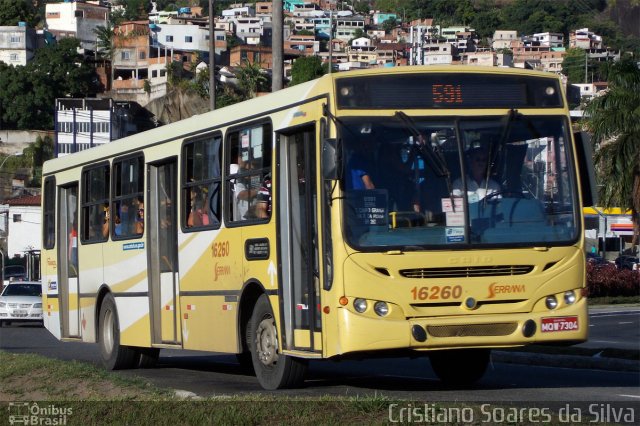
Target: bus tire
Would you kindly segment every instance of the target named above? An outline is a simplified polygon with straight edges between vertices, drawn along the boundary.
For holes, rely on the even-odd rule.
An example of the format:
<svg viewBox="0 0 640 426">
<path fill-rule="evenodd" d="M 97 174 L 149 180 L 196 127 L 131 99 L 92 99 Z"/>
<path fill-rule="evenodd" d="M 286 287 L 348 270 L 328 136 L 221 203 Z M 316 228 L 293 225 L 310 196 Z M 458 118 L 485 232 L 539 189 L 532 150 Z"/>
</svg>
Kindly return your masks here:
<svg viewBox="0 0 640 426">
<path fill-rule="evenodd" d="M 461 386 L 468 386 L 480 380 L 484 374 L 490 361 L 490 349 L 456 349 L 454 350 L 442 350 L 430 352 L 429 356 L 432 368 L 440 380 L 446 385 Z"/>
<path fill-rule="evenodd" d="M 120 345 L 120 333 L 118 316 L 115 301 L 111 294 L 107 294 L 104 298 L 100 308 L 99 321 L 99 343 L 101 356 L 103 364 L 108 370 L 128 369 L 137 367 L 139 360 L 139 353 L 133 347 Z"/>
<path fill-rule="evenodd" d="M 267 295 L 262 294 L 257 301 L 247 328 L 247 340 L 250 344 L 251 355 L 254 369 L 259 382 L 264 389 L 271 390 L 296 387 L 303 382 L 307 365 L 306 360 L 285 355 L 278 353 L 278 337 L 273 313 Z"/>
</svg>

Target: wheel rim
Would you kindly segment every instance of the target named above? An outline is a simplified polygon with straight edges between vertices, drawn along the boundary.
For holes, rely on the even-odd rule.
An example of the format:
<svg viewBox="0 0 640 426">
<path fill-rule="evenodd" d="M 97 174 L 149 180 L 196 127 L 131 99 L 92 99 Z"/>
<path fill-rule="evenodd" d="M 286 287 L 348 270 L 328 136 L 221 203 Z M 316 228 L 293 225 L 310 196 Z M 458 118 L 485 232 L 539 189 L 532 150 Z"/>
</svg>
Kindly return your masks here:
<svg viewBox="0 0 640 426">
<path fill-rule="evenodd" d="M 269 317 L 262 320 L 259 325 L 256 334 L 256 342 L 257 356 L 261 363 L 266 366 L 271 366 L 276 364 L 278 358 L 277 349 L 277 337 L 274 319 Z"/>
<path fill-rule="evenodd" d="M 104 323 L 102 333 L 102 339 L 105 350 L 108 354 L 112 353 L 114 344 L 114 319 L 112 310 L 108 309 L 105 313 L 104 318 Z"/>
</svg>

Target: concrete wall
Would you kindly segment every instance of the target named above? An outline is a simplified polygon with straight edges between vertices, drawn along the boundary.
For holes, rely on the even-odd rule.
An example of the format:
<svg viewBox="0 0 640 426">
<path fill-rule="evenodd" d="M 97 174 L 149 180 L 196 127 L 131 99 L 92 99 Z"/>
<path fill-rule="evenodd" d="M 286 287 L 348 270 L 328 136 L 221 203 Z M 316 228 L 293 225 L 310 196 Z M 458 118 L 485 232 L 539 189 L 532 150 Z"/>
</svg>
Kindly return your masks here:
<svg viewBox="0 0 640 426">
<path fill-rule="evenodd" d="M 30 131 L 6 130 L 0 129 L 0 155 L 12 154 L 22 152 L 30 143 L 34 143 L 38 136 L 44 137 L 49 136 L 53 141 L 54 137 L 54 131 L 36 131 L 38 130 Z"/>
</svg>

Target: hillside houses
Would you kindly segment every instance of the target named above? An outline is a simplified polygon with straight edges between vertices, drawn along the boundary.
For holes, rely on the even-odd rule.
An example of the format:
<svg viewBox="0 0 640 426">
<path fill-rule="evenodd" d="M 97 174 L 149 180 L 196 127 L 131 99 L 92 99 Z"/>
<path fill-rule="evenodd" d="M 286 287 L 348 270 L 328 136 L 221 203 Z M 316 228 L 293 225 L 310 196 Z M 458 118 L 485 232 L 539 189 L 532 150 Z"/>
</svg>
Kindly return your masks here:
<svg viewBox="0 0 640 426">
<path fill-rule="evenodd" d="M 522 34 L 510 28 L 498 29 L 489 39 L 480 39 L 476 29 L 463 25 L 444 26 L 432 19 L 404 22 L 398 13 L 373 10 L 364 14 L 358 13 L 346 3 L 338 4 L 337 0 L 283 0 L 284 26 L 283 30 L 285 78 L 289 78 L 293 62 L 302 57 L 315 56 L 336 71 L 394 66 L 460 64 L 475 66 L 517 67 L 538 69 L 560 74 L 567 47 L 584 49 L 589 59 L 601 61 L 618 60 L 620 53 L 607 48 L 604 38 L 586 28 L 576 29 L 568 35 L 550 32 Z M 13 27 L 0 27 L 0 61 L 16 66 L 24 65 L 32 59 L 36 50 L 64 37 L 77 37 L 86 60 L 94 63 L 105 90 L 97 96 L 143 106 L 161 98 L 168 93 L 170 73 L 178 71 L 180 78 L 189 80 L 208 67 L 211 39 L 208 16 L 204 16 L 201 7 L 182 7 L 176 11 L 155 11 L 144 19 L 122 22 L 113 29 L 111 60 L 94 61 L 102 47 L 97 44 L 96 29 L 107 25 L 110 7 L 103 1 L 70 1 L 46 4 L 45 28 L 36 30 L 23 23 Z M 237 83 L 235 71 L 246 64 L 257 64 L 269 75 L 272 69 L 273 3 L 266 1 L 230 4 L 214 20 L 213 36 L 217 80 L 221 85 Z M 74 146 L 91 146 L 88 139 Z M 119 132 L 110 132 L 109 139 L 118 137 Z"/>
</svg>

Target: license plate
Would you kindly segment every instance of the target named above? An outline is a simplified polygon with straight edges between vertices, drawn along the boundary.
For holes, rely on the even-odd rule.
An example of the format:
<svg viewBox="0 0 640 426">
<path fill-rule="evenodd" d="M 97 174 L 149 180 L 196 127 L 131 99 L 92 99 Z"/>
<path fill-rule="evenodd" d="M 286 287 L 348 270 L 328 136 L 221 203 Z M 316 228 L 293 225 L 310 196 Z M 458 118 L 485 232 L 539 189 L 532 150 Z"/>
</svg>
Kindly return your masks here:
<svg viewBox="0 0 640 426">
<path fill-rule="evenodd" d="M 566 317 L 556 317 L 542 318 L 541 323 L 541 332 L 552 332 L 573 331 L 578 330 L 578 316 L 568 316 Z"/>
<path fill-rule="evenodd" d="M 14 316 L 15 315 L 25 315 L 27 314 L 27 310 L 21 309 L 17 309 L 13 311 Z"/>
</svg>

